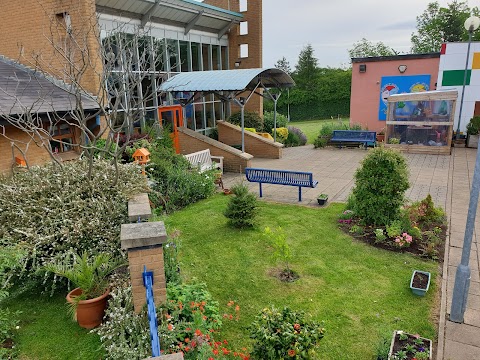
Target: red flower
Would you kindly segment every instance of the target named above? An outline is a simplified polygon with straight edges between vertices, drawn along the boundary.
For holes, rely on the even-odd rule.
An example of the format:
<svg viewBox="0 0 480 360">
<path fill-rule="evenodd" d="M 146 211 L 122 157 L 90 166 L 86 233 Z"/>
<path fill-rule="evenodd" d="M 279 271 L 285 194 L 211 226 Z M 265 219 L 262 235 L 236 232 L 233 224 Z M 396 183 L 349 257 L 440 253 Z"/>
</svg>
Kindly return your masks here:
<svg viewBox="0 0 480 360">
<path fill-rule="evenodd" d="M 289 351 L 288 349 L 288 354 L 290 357 L 294 357 L 296 355 L 296 351 L 292 349 L 290 349 Z"/>
<path fill-rule="evenodd" d="M 214 355 L 218 355 L 219 353 L 218 349 L 213 349 L 212 351 Z"/>
<path fill-rule="evenodd" d="M 197 329 L 195 331 L 195 335 L 199 336 L 203 335 L 202 334 L 201 330 Z"/>
<path fill-rule="evenodd" d="M 230 352 L 228 349 L 224 348 L 222 348 L 223 353 L 224 355 L 228 355 Z"/>
<path fill-rule="evenodd" d="M 168 324 L 167 328 L 168 328 L 169 331 L 172 331 L 173 329 L 173 325 L 172 324 Z"/>
<path fill-rule="evenodd" d="M 223 342 L 226 346 L 228 344 L 227 340 L 223 340 Z"/>
<path fill-rule="evenodd" d="M 190 350 L 190 347 L 187 346 L 187 348 L 186 346 L 184 350 L 187 352 Z"/>
<path fill-rule="evenodd" d="M 294 325 L 294 329 L 296 330 L 300 330 L 300 324 L 296 323 Z"/>
<path fill-rule="evenodd" d="M 185 343 L 189 343 L 190 341 L 190 339 L 189 338 L 185 338 L 184 342 L 185 340 Z"/>
</svg>

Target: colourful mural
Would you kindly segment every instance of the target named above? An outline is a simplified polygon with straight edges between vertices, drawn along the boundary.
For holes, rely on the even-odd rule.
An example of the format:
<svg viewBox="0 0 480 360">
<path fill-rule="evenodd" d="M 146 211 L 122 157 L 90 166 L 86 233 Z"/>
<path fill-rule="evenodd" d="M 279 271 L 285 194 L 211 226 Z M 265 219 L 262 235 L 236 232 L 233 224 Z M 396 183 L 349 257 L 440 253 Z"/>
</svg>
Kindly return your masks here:
<svg viewBox="0 0 480 360">
<path fill-rule="evenodd" d="M 386 120 L 387 108 L 387 103 L 386 99 L 391 95 L 405 93 L 428 91 L 430 82 L 430 75 L 414 75 L 410 76 L 382 76 L 379 105 L 379 120 Z"/>
</svg>

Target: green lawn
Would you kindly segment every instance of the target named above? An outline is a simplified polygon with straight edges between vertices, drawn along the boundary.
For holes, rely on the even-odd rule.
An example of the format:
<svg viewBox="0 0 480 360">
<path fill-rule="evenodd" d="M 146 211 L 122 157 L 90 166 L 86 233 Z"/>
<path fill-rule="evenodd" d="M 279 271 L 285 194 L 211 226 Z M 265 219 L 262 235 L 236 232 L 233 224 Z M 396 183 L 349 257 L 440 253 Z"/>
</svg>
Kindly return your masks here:
<svg viewBox="0 0 480 360">
<path fill-rule="evenodd" d="M 31 290 L 16 297 L 10 298 L 6 304 L 12 311 L 19 310 L 23 313 L 20 316 L 20 328 L 17 334 L 15 343 L 21 360 L 67 360 L 71 359 L 94 360 L 103 358 L 103 350 L 100 343 L 99 338 L 96 334 L 89 334 L 89 330 L 81 329 L 67 313 L 65 294 L 56 294 L 52 297 L 47 294 L 39 294 L 41 290 Z"/>
<path fill-rule="evenodd" d="M 318 135 L 320 130 L 323 125 L 331 123 L 338 123 L 338 120 L 332 120 L 328 119 L 326 120 L 311 120 L 309 121 L 289 122 L 288 125 L 300 128 L 307 136 L 307 144 L 313 144 L 314 140 Z M 344 124 L 348 124 L 349 120 L 348 118 L 343 118 L 339 120 Z"/>
<path fill-rule="evenodd" d="M 435 337 L 436 329 L 431 319 L 436 293 L 435 280 L 427 296 L 423 298 L 412 295 L 408 286 L 413 269 L 429 270 L 436 276 L 437 264 L 408 255 L 384 251 L 354 240 L 338 229 L 336 218 L 344 205 L 332 204 L 326 208 L 311 208 L 262 202 L 260 206 L 259 227 L 252 230 L 234 230 L 228 227 L 222 214 L 229 198 L 223 195 L 219 195 L 198 203 L 168 217 L 165 222 L 169 233 L 174 229 L 181 230 L 181 266 L 183 276 L 188 280 L 195 278 L 207 283 L 210 291 L 223 307 L 230 300 L 235 300 L 242 308 L 240 321 L 225 324 L 222 335 L 238 348 L 249 344 L 247 327 L 261 309 L 272 304 L 278 307 L 288 306 L 305 311 L 317 319 L 325 322 L 326 335 L 321 344 L 319 359 L 372 359 L 379 339 L 386 333 L 399 329 L 431 338 Z M 294 283 L 283 283 L 268 274 L 276 266 L 271 259 L 272 251 L 261 234 L 265 226 L 275 227 L 281 226 L 286 230 L 293 255 L 292 267 L 302 277 Z"/>
</svg>

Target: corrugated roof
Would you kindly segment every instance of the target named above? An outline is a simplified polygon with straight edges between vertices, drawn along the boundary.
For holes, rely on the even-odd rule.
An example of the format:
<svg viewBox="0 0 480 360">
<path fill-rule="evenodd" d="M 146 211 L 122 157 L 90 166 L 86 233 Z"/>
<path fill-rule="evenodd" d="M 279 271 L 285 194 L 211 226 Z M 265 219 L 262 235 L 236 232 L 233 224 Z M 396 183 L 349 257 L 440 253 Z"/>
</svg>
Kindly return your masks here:
<svg viewBox="0 0 480 360">
<path fill-rule="evenodd" d="M 233 23 L 239 23 L 243 18 L 242 14 L 192 0 L 96 0 L 97 12 L 128 17 L 132 18 L 141 19 L 143 26 L 148 21 L 180 26 L 186 28 L 189 26 L 199 30 L 223 34 Z"/>
<path fill-rule="evenodd" d="M 209 71 L 187 72 L 178 74 L 167 80 L 161 85 L 160 90 L 165 91 L 185 92 L 208 91 L 240 91 L 246 89 L 253 90 L 260 80 L 264 88 L 291 87 L 295 85 L 294 81 L 288 74 L 281 70 L 276 68 L 256 68 L 254 69 L 222 70 Z"/>
<path fill-rule="evenodd" d="M 10 115 L 23 114 L 27 111 L 31 113 L 66 112 L 76 109 L 76 96 L 68 91 L 68 85 L 55 79 L 47 78 L 44 74 L 19 64 L 15 62 L 0 56 L 0 117 L 3 115 Z M 94 97 L 88 94 L 84 94 L 81 99 L 84 110 L 92 110 L 100 108 Z"/>
</svg>

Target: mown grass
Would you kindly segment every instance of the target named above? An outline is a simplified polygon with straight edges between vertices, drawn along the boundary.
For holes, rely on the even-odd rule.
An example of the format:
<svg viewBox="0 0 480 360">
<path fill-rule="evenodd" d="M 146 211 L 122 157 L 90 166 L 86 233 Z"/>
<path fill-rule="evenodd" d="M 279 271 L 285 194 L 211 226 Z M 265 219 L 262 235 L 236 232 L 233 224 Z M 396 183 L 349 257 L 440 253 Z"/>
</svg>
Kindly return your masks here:
<svg viewBox="0 0 480 360">
<path fill-rule="evenodd" d="M 300 128 L 307 136 L 307 144 L 313 144 L 314 140 L 318 135 L 320 130 L 323 125 L 334 123 L 340 122 L 336 118 L 335 120 L 327 119 L 325 120 L 312 120 L 306 121 L 292 122 L 288 123 L 288 125 Z M 346 118 L 342 118 L 339 120 L 344 124 L 348 124 L 350 119 Z"/>
<path fill-rule="evenodd" d="M 74 359 L 90 360 L 102 359 L 104 354 L 99 338 L 96 334 L 90 334 L 88 330 L 80 328 L 69 315 L 64 294 L 58 293 L 51 297 L 47 294 L 40 294 L 40 290 L 33 289 L 19 295 L 11 297 L 3 306 L 8 306 L 12 311 L 21 310 L 19 328 L 15 337 L 15 344 L 18 354 L 18 358 L 22 360 L 65 360 Z"/>
<path fill-rule="evenodd" d="M 436 331 L 432 318 L 436 289 L 434 285 L 425 298 L 416 297 L 410 293 L 409 282 L 413 269 L 422 269 L 432 272 L 435 278 L 438 264 L 408 255 L 390 252 L 375 248 L 354 240 L 342 232 L 337 225 L 337 216 L 344 207 L 340 204 L 332 204 L 326 208 L 311 208 L 261 202 L 258 228 L 250 230 L 238 230 L 229 228 L 222 214 L 229 197 L 218 195 L 169 216 L 166 220 L 167 230 L 179 229 L 181 233 L 181 262 L 182 274 L 187 282 L 195 278 L 207 284 L 210 291 L 223 307 L 230 300 L 235 300 L 242 308 L 240 321 L 226 322 L 222 335 L 238 348 L 250 345 L 247 327 L 262 308 L 272 305 L 279 307 L 286 306 L 309 313 L 317 320 L 324 321 L 327 333 L 321 344 L 318 359 L 373 359 L 377 343 L 383 336 L 397 328 L 429 338 L 435 338 Z M 283 283 L 269 274 L 277 265 L 272 262 L 272 250 L 262 235 L 262 231 L 265 226 L 275 227 L 280 226 L 286 231 L 293 256 L 291 266 L 302 277 L 294 283 Z"/>
</svg>

